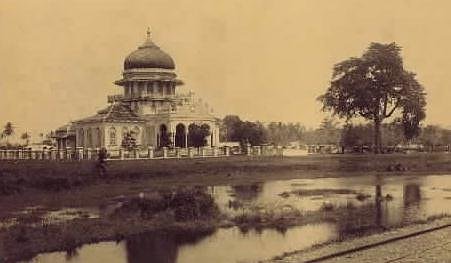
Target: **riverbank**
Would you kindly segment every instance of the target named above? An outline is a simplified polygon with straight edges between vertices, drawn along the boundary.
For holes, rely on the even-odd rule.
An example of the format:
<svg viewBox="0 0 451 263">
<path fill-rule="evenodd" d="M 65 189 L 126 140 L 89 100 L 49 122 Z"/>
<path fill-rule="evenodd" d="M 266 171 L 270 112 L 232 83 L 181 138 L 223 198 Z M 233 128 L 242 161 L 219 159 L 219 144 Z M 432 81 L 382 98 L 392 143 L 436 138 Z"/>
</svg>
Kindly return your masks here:
<svg viewBox="0 0 451 263">
<path fill-rule="evenodd" d="M 339 177 L 344 177 L 373 174 L 404 175 L 427 174 L 446 174 L 451 173 L 451 155 L 447 154 L 392 154 L 388 155 L 318 155 L 299 157 L 253 157 L 241 156 L 225 158 L 190 159 L 147 160 L 117 161 L 108 163 L 106 177 L 98 176 L 96 168 L 96 163 L 88 161 L 78 162 L 55 162 L 38 160 L 28 161 L 0 161 L 0 206 L 2 210 L 0 214 L 0 219 L 11 211 L 20 210 L 27 206 L 43 205 L 47 207 L 56 209 L 66 206 L 78 207 L 83 206 L 96 206 L 108 199 L 121 195 L 135 194 L 145 190 L 154 189 L 171 185 L 175 186 L 180 185 L 219 185 L 224 184 L 235 185 L 247 183 L 300 178 Z"/>
<path fill-rule="evenodd" d="M 0 195 L 7 195 L 19 193 L 27 190 L 48 191 L 55 191 L 77 189 L 98 183 L 111 183 L 122 181 L 155 180 L 168 180 L 201 183 L 208 179 L 208 184 L 220 183 L 224 181 L 254 179 L 260 180 L 269 179 L 286 179 L 287 175 L 282 172 L 294 170 L 300 172 L 295 176 L 304 177 L 318 177 L 355 175 L 355 173 L 433 173 L 438 174 L 451 172 L 451 155 L 446 153 L 415 153 L 417 154 L 353 155 L 316 155 L 293 157 L 269 157 L 237 156 L 212 158 L 177 159 L 110 161 L 107 165 L 107 172 L 105 176 L 100 176 L 96 161 L 81 161 L 59 162 L 44 160 L 28 160 L 0 161 Z M 264 177 L 258 175 L 264 172 Z"/>
<path fill-rule="evenodd" d="M 388 231 L 363 237 L 355 238 L 338 242 L 333 242 L 317 246 L 301 251 L 293 251 L 264 262 L 267 263 L 321 262 L 391 262 L 397 260 L 409 262 L 448 262 L 451 258 L 449 251 L 449 239 L 451 236 L 451 217 L 440 218 L 440 219 L 422 222 L 398 228 Z"/>
</svg>

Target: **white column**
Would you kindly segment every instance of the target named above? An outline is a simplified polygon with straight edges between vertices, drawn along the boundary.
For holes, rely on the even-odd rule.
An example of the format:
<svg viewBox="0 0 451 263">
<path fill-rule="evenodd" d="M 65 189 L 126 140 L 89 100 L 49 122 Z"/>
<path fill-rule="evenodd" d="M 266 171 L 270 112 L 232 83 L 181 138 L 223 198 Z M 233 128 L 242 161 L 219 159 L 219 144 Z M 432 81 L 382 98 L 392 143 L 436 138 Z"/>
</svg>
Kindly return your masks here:
<svg viewBox="0 0 451 263">
<path fill-rule="evenodd" d="M 132 92 L 133 96 L 131 97 L 136 98 L 139 96 L 138 93 L 139 95 L 138 90 L 138 82 L 134 81 L 132 85 Z"/>
<path fill-rule="evenodd" d="M 159 96 L 158 91 L 158 84 L 155 80 L 155 82 L 152 82 L 152 94 L 155 96 Z"/>
<path fill-rule="evenodd" d="M 144 82 L 142 86 L 142 96 L 145 97 L 147 96 L 147 92 L 148 82 Z"/>
<path fill-rule="evenodd" d="M 185 128 L 185 139 L 184 137 L 185 141 L 185 148 L 188 148 L 188 131 L 186 126 Z"/>
</svg>

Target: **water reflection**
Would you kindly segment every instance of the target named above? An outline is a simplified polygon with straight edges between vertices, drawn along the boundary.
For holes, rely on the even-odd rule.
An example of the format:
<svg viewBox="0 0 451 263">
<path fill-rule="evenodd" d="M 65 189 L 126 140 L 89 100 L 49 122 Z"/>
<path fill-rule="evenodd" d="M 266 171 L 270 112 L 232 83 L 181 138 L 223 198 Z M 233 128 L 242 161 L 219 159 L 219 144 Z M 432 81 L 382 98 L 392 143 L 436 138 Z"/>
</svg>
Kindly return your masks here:
<svg viewBox="0 0 451 263">
<path fill-rule="evenodd" d="M 125 242 L 126 256 L 128 263 L 147 263 L 151 259 L 153 263 L 173 263 L 177 262 L 179 246 L 180 247 L 185 244 L 195 244 L 207 236 L 212 234 L 214 232 L 186 233 L 179 233 L 159 231 L 160 232 L 154 232 L 137 235 L 127 239 Z"/>
<path fill-rule="evenodd" d="M 204 262 L 226 263 L 233 262 L 253 262 L 265 259 L 290 251 L 307 248 L 327 241 L 336 238 L 335 225 L 328 223 L 317 224 L 295 227 L 283 234 L 275 230 L 267 229 L 259 231 L 251 230 L 244 234 L 237 228 L 220 229 L 212 233 L 206 233 L 199 235 L 155 232 L 138 235 L 119 243 L 105 242 L 81 247 L 75 256 L 66 258 L 65 253 L 61 252 L 42 254 L 32 260 L 35 262 L 51 262 L 90 263 L 99 262 L 122 263 L 181 263 Z"/>
<path fill-rule="evenodd" d="M 246 202 L 252 201 L 258 198 L 258 197 L 261 193 L 263 189 L 263 183 L 257 182 L 258 183 L 254 183 L 247 185 L 235 185 L 230 187 L 233 191 L 232 195 L 234 195 L 236 199 L 243 201 L 248 201 Z"/>
<path fill-rule="evenodd" d="M 170 233 L 156 232 L 138 235 L 118 244 L 107 242 L 85 246 L 78 250 L 78 254 L 66 259 L 59 253 L 44 254 L 37 257 L 35 262 L 99 262 L 99 256 L 105 256 L 106 262 L 164 262 L 172 263 L 195 262 L 219 262 L 256 261 L 291 251 L 305 248 L 334 239 L 364 234 L 368 232 L 427 218 L 427 217 L 446 213 L 451 214 L 450 198 L 451 192 L 451 183 L 450 176 L 377 176 L 285 180 L 234 186 L 212 186 L 205 190 L 212 196 L 222 212 L 232 217 L 251 208 L 274 210 L 288 206 L 297 209 L 307 216 L 321 215 L 324 221 L 290 228 L 270 229 L 249 229 L 241 230 L 237 227 L 222 229 L 209 233 Z M 325 203 L 331 204 L 332 209 L 327 211 L 323 209 Z M 309 194 L 297 195 L 292 193 L 300 190 Z M 230 206 L 231 202 L 240 203 L 239 207 Z M 113 253 L 117 257 L 109 257 L 104 253 Z M 289 195 L 280 195 L 284 192 Z"/>
</svg>

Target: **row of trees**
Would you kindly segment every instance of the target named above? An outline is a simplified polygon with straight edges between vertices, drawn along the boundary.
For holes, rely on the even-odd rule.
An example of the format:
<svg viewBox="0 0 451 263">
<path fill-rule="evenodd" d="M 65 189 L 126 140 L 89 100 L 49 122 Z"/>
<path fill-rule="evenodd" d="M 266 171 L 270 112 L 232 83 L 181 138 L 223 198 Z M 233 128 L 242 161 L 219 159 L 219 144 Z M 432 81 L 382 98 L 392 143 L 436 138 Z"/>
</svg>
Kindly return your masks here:
<svg viewBox="0 0 451 263">
<path fill-rule="evenodd" d="M 361 124 L 357 124 L 347 123 L 341 126 L 334 118 L 325 118 L 317 129 L 307 129 L 299 123 L 288 123 L 274 122 L 264 125 L 260 122 L 256 122 L 242 121 L 237 115 L 229 115 L 224 118 L 220 131 L 222 141 L 234 141 L 242 143 L 249 143 L 253 145 L 258 145 L 267 143 L 277 145 L 286 146 L 293 142 L 300 142 L 304 144 L 313 144 L 338 145 L 344 147 L 367 146 L 374 146 L 374 138 L 376 130 L 373 123 Z M 451 130 L 435 125 L 428 125 L 424 127 L 417 127 L 415 139 L 405 135 L 405 127 L 403 123 L 399 121 L 395 121 L 390 123 L 384 123 L 379 127 L 380 131 L 380 145 L 391 146 L 410 144 L 420 144 L 426 146 L 430 146 L 451 145 Z"/>
<path fill-rule="evenodd" d="M 7 146 L 11 145 L 10 143 L 10 139 L 14 134 L 15 136 L 15 128 L 12 122 L 7 122 L 4 126 L 2 130 L 1 129 L 0 138 L 5 141 L 4 142 Z M 22 145 L 28 146 L 30 142 L 31 138 L 31 135 L 27 132 L 25 132 L 20 135 L 20 139 L 22 140 Z M 43 142 L 45 137 L 47 141 L 50 138 L 51 134 L 43 135 L 45 134 L 41 133 L 40 132 L 39 136 Z"/>
<path fill-rule="evenodd" d="M 424 88 L 416 79 L 416 74 L 404 68 L 401 52 L 401 47 L 394 43 L 385 44 L 377 43 L 371 43 L 361 57 L 352 57 L 335 65 L 329 87 L 324 94 L 318 97 L 324 111 L 328 111 L 349 123 L 351 119 L 360 118 L 370 121 L 372 125 L 360 125 L 354 126 L 350 124 L 345 125 L 342 130 L 338 129 L 336 123 L 330 120 L 324 120 L 319 129 L 306 131 L 300 125 L 273 123 L 266 128 L 260 123 L 243 122 L 236 116 L 227 116 L 224 120 L 224 132 L 223 136 L 226 140 L 239 141 L 247 141 L 253 144 L 268 142 L 279 144 L 285 144 L 289 141 L 296 139 L 317 143 L 349 145 L 372 145 L 376 154 L 381 151 L 383 142 L 393 145 L 403 142 L 412 142 L 417 138 L 422 143 L 427 145 L 442 144 L 447 143 L 449 132 L 434 126 L 428 126 L 421 130 L 420 123 L 425 119 L 426 95 Z M 384 123 L 387 119 L 391 119 L 391 124 Z M 368 141 L 370 133 L 372 138 L 372 144 Z"/>
</svg>

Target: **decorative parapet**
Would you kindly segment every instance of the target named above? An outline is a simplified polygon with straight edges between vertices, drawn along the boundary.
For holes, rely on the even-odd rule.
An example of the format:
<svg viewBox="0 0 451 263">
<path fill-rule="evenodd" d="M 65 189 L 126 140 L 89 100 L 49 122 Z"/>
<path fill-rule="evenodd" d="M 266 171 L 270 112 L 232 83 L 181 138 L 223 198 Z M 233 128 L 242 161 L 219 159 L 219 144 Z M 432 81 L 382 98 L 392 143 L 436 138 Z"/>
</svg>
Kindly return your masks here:
<svg viewBox="0 0 451 263">
<path fill-rule="evenodd" d="M 110 103 L 121 102 L 124 98 L 124 96 L 120 94 L 116 94 L 118 95 L 108 95 L 107 98 L 108 103 Z"/>
</svg>

